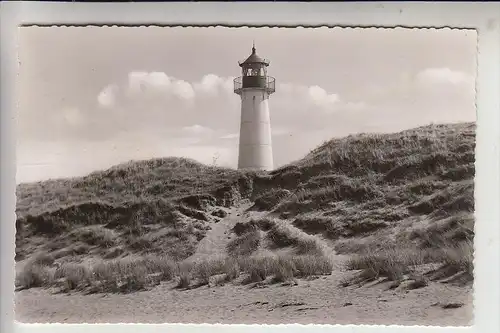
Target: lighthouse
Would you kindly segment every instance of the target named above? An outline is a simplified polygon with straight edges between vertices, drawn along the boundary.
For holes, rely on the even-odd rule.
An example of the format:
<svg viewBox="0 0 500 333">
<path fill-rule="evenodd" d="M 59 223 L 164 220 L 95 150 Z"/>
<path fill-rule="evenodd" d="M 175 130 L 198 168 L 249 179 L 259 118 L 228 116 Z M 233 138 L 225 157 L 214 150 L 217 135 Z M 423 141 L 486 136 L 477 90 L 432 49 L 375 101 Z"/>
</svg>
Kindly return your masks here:
<svg viewBox="0 0 500 333">
<path fill-rule="evenodd" d="M 242 75 L 234 80 L 234 93 L 238 94 L 241 98 L 241 114 L 239 144 L 238 169 L 255 170 L 273 170 L 273 159 L 269 105 L 268 101 L 271 94 L 275 93 L 275 79 L 267 74 L 267 68 L 270 62 L 257 55 L 255 45 L 253 45 L 251 54 L 246 60 L 238 63 L 242 71 Z"/>
</svg>

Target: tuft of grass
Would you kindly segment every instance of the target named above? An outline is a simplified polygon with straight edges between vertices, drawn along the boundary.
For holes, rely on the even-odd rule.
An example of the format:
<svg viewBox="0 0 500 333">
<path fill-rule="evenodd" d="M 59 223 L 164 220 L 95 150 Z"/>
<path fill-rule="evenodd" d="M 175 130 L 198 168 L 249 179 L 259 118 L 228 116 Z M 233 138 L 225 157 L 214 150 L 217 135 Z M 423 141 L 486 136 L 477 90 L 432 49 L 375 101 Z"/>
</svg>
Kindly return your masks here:
<svg viewBox="0 0 500 333">
<path fill-rule="evenodd" d="M 147 268 L 148 273 L 161 273 L 162 280 L 167 281 L 173 279 L 177 272 L 178 266 L 176 262 L 169 257 L 164 255 L 160 256 L 148 255 L 141 259 L 142 264 Z"/>
<path fill-rule="evenodd" d="M 188 262 L 177 263 L 168 257 L 149 255 L 142 258 L 128 258 L 96 262 L 92 265 L 73 263 L 63 263 L 53 272 L 47 267 L 36 264 L 29 265 L 17 276 L 17 285 L 25 288 L 59 286 L 62 291 L 79 290 L 86 290 L 90 292 L 129 292 L 147 289 L 162 281 L 168 281 L 177 279 L 177 288 L 187 289 L 194 283 L 201 285 L 209 284 L 211 277 L 216 276 L 217 280 L 216 285 L 235 280 L 242 273 L 246 274 L 246 279 L 241 283 L 261 282 L 271 277 L 274 282 L 287 282 L 295 279 L 316 275 L 329 275 L 332 271 L 332 266 L 329 260 L 325 257 L 314 255 L 249 256 L 237 257 L 223 257 L 211 258 L 194 263 Z"/>
<path fill-rule="evenodd" d="M 73 290 L 78 288 L 82 288 L 91 284 L 92 273 L 86 265 L 73 263 L 62 263 L 56 270 L 54 274 L 54 279 L 63 282 L 62 289 L 65 291 Z"/>
<path fill-rule="evenodd" d="M 433 221 L 424 227 L 416 228 L 411 231 L 408 236 L 409 239 L 418 241 L 421 247 L 432 249 L 440 249 L 464 241 L 469 242 L 473 242 L 474 232 L 474 217 L 472 213 L 454 215 Z"/>
<path fill-rule="evenodd" d="M 272 265 L 273 277 L 273 282 L 288 282 L 292 281 L 297 272 L 297 269 L 293 260 L 290 260 L 290 258 L 278 257 L 273 266 Z"/>
<path fill-rule="evenodd" d="M 218 258 L 212 259 L 205 260 L 196 264 L 195 263 L 193 275 L 199 279 L 199 284 L 204 285 L 208 284 L 211 276 L 224 273 L 226 268 L 226 261 L 222 258 Z"/>
<path fill-rule="evenodd" d="M 304 256 L 298 256 L 292 257 L 296 270 L 295 276 L 300 277 L 305 277 L 319 275 L 331 275 L 333 267 L 331 262 L 326 256 L 308 255 Z"/>
<path fill-rule="evenodd" d="M 474 247 L 473 242 L 469 241 L 465 241 L 455 245 L 450 245 L 442 249 L 440 254 L 438 254 L 442 262 L 445 267 L 449 268 L 456 273 L 460 272 L 464 272 L 473 278 L 473 272 L 474 268 L 473 264 L 474 258 Z"/>
<path fill-rule="evenodd" d="M 51 284 L 54 278 L 54 272 L 50 267 L 54 262 L 54 257 L 46 252 L 39 252 L 27 261 L 21 271 L 16 273 L 15 284 L 17 288 L 24 289 L 46 286 Z"/>
<path fill-rule="evenodd" d="M 405 275 L 411 272 L 413 268 L 426 262 L 421 250 L 415 249 L 408 249 L 404 250 L 400 249 L 386 249 L 379 252 L 355 256 L 348 260 L 345 267 L 349 270 L 362 270 L 357 278 L 368 281 L 377 279 L 381 277 L 385 277 L 393 281 L 401 281 Z"/>
<path fill-rule="evenodd" d="M 248 274 L 248 276 L 243 283 L 260 282 L 265 280 L 269 276 L 272 271 L 273 258 L 269 257 L 248 257 L 240 259 L 240 266 L 244 272 Z"/>
<path fill-rule="evenodd" d="M 172 279 L 178 275 L 178 264 L 169 258 L 164 256 L 155 256 L 149 255 L 142 258 L 127 258 L 116 260 L 110 260 L 97 262 L 90 266 L 89 265 L 74 263 L 63 263 L 53 272 L 46 267 L 36 264 L 27 265 L 21 273 L 17 276 L 18 285 L 26 288 L 57 285 L 66 291 L 77 289 L 81 289 L 90 288 L 90 292 L 129 292 L 146 289 L 156 282 L 151 276 L 156 274 L 159 281 L 167 281 Z"/>
<path fill-rule="evenodd" d="M 148 282 L 148 262 L 141 259 L 125 258 L 119 260 L 105 261 L 98 263 L 91 268 L 92 281 L 91 284 L 94 289 L 99 292 L 129 292 L 146 289 Z"/>
<path fill-rule="evenodd" d="M 192 272 L 182 270 L 179 274 L 179 279 L 177 284 L 177 288 L 188 289 L 190 286 L 192 278 L 191 273 Z"/>
<path fill-rule="evenodd" d="M 240 265 L 237 259 L 236 259 L 232 257 L 228 257 L 227 259 L 226 257 L 224 271 L 226 275 L 225 276 L 225 280 L 229 282 L 239 277 L 241 269 Z"/>
<path fill-rule="evenodd" d="M 27 289 L 37 287 L 42 287 L 47 286 L 51 284 L 53 280 L 53 274 L 51 270 L 46 266 L 38 264 L 32 263 L 28 263 L 21 271 L 16 274 L 16 279 L 15 284 L 17 288 L 22 289 Z"/>
<path fill-rule="evenodd" d="M 332 264 L 325 256 L 309 255 L 304 256 L 298 255 L 283 255 L 281 256 L 267 256 L 251 257 L 245 258 L 240 261 L 240 265 L 243 271 L 249 275 L 244 283 L 265 281 L 269 277 L 273 277 L 274 282 L 287 282 L 295 278 L 302 278 L 315 275 L 330 275 L 332 272 Z"/>
<path fill-rule="evenodd" d="M 437 273 L 438 278 L 443 278 L 451 276 L 458 273 L 462 273 L 466 274 L 469 280 L 473 279 L 473 246 L 472 242 L 463 242 L 457 245 L 448 245 L 439 250 L 435 249 L 423 249 L 415 247 L 384 249 L 383 250 L 354 256 L 346 262 L 346 268 L 349 270 L 360 270 L 359 274 L 354 278 L 357 282 L 371 281 L 383 277 L 393 281 L 400 281 L 409 276 L 419 276 L 416 272 L 419 265 L 431 263 L 440 265 L 440 269 L 433 269 L 430 274 Z M 428 283 L 426 281 L 418 279 L 414 279 L 417 286 Z"/>
</svg>

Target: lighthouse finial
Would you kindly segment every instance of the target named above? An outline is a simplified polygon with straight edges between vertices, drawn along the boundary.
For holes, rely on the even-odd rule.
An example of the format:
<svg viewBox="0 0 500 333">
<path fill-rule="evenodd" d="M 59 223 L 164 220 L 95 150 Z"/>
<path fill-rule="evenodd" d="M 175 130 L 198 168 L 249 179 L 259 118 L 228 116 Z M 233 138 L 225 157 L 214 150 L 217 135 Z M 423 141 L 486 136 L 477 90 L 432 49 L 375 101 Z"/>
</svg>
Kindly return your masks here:
<svg viewBox="0 0 500 333">
<path fill-rule="evenodd" d="M 253 40 L 252 53 L 255 53 L 256 51 L 255 44 L 255 40 Z"/>
</svg>

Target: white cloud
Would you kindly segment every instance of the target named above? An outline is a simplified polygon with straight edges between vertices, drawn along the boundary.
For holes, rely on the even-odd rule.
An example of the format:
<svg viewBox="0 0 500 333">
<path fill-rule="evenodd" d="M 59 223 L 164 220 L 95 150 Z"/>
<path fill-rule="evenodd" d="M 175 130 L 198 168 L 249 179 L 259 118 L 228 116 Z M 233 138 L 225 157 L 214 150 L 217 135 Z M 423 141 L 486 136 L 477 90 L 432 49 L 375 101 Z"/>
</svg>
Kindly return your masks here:
<svg viewBox="0 0 500 333">
<path fill-rule="evenodd" d="M 142 94 L 149 94 L 172 95 L 185 100 L 191 100 L 196 96 L 192 86 L 189 82 L 171 77 L 163 72 L 147 72 L 135 71 L 128 74 L 128 92 L 134 96 Z"/>
<path fill-rule="evenodd" d="M 214 96 L 218 95 L 220 91 L 227 93 L 233 93 L 233 83 L 234 77 L 221 77 L 217 75 L 213 74 L 209 74 L 204 76 L 203 76 L 200 82 L 196 82 L 193 86 L 196 91 Z"/>
<path fill-rule="evenodd" d="M 99 116 L 108 118 L 101 119 L 100 123 L 112 123 L 124 130 L 134 131 L 140 128 L 149 130 L 170 128 L 174 129 L 175 135 L 188 135 L 194 137 L 212 135 L 223 140 L 237 139 L 237 134 L 226 134 L 238 131 L 239 105 L 238 97 L 233 92 L 233 78 L 220 76 L 212 73 L 190 81 L 176 78 L 163 72 L 134 71 L 129 73 L 127 82 L 121 86 L 110 84 L 100 93 L 98 100 L 114 112 L 101 113 Z M 280 124 L 286 128 L 294 128 L 303 121 L 309 125 L 324 121 L 322 117 L 337 112 L 359 111 L 366 107 L 364 103 L 344 101 L 337 94 L 317 85 L 305 85 L 283 82 L 278 85 L 276 93 L 271 97 L 271 118 L 274 124 Z M 221 121 L 228 124 L 227 132 L 211 133 L 197 124 L 218 128 Z M 282 130 L 273 128 L 273 137 L 286 134 Z M 102 130 L 108 137 L 114 134 Z M 187 126 L 183 131 L 179 132 L 183 126 Z M 309 117 L 315 113 L 318 117 Z M 122 115 L 117 119 L 118 113 Z"/>
<path fill-rule="evenodd" d="M 292 103 L 300 102 L 304 102 L 307 104 L 321 108 L 324 111 L 331 111 L 340 105 L 341 100 L 338 94 L 328 92 L 323 88 L 317 85 L 308 86 L 290 83 L 282 83 L 278 85 L 277 92 L 279 95 L 292 101 Z"/>
<path fill-rule="evenodd" d="M 171 85 L 171 79 L 165 73 L 161 72 L 150 72 L 134 71 L 129 73 L 128 78 L 128 88 L 129 92 L 137 94 L 138 93 L 142 93 L 153 90 L 166 91 Z"/>
<path fill-rule="evenodd" d="M 443 68 L 428 68 L 422 71 L 417 74 L 417 80 L 425 82 L 445 83 L 449 83 L 455 85 L 464 84 L 468 84 L 473 82 L 473 78 L 469 75 L 465 73 L 458 71 L 451 70 L 450 68 L 445 67 Z"/>
<path fill-rule="evenodd" d="M 195 86 L 198 90 L 209 93 L 214 94 L 218 93 L 218 87 L 222 81 L 221 78 L 216 75 L 212 74 L 208 74 L 203 77 L 200 83 L 196 84 Z"/>
<path fill-rule="evenodd" d="M 156 103 L 162 107 L 165 105 L 165 98 L 173 96 L 192 104 L 196 99 L 208 98 L 221 99 L 226 98 L 221 93 L 233 96 L 233 77 L 222 77 L 212 73 L 205 75 L 198 81 L 190 82 L 170 76 L 163 72 L 154 72 L 134 71 L 129 73 L 127 85 L 126 89 L 128 93 L 127 96 L 136 102 L 144 99 L 151 103 Z M 273 97 L 274 100 L 284 100 L 284 102 L 294 104 L 304 104 L 305 108 L 315 107 L 327 112 L 336 110 L 344 103 L 336 93 L 328 92 L 323 88 L 317 85 L 309 86 L 291 83 L 280 83 L 277 88 L 277 92 Z M 98 95 L 98 100 L 101 105 L 111 107 L 117 104 L 117 98 L 119 87 L 115 84 L 110 84 Z M 357 108 L 361 107 L 361 104 L 356 104 Z M 152 107 L 149 103 L 147 108 Z"/>
<path fill-rule="evenodd" d="M 173 82 L 172 87 L 172 92 L 177 96 L 183 99 L 188 100 L 195 98 L 195 93 L 191 84 L 190 83 L 183 80 L 177 80 Z"/>
<path fill-rule="evenodd" d="M 99 93 L 99 94 L 97 98 L 99 105 L 100 105 L 107 108 L 115 106 L 116 102 L 116 95 L 119 89 L 117 85 L 115 84 L 111 84 L 107 86 Z"/>
<path fill-rule="evenodd" d="M 336 94 L 330 94 L 326 92 L 326 90 L 316 85 L 317 86 L 312 86 L 308 88 L 308 93 L 309 97 L 312 101 L 312 102 L 318 106 L 331 108 L 332 107 L 340 100 L 338 95 Z"/>
</svg>

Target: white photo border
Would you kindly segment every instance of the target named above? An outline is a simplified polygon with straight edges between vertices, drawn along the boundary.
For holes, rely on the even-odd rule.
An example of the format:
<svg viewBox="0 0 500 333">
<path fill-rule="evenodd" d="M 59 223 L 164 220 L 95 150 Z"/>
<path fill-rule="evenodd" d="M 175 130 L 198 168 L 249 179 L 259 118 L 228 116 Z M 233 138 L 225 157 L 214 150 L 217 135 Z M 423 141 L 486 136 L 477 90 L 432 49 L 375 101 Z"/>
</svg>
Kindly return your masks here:
<svg viewBox="0 0 500 333">
<path fill-rule="evenodd" d="M 470 332 L 487 333 L 500 332 L 500 204 L 500 150 L 500 2 L 415 2 L 409 3 L 399 2 L 211 2 L 115 3 L 58 3 L 9 1 L 0 3 L 1 76 L 0 111 L 1 175 L 1 229 L 0 256 L 1 264 L 0 331 L 5 332 L 74 332 L 135 332 L 184 332 L 189 333 L 213 331 L 242 333 L 251 332 L 349 332 L 353 333 L 370 332 Z M 475 210 L 476 221 L 475 248 L 474 312 L 473 326 L 467 327 L 340 325 L 302 325 L 296 324 L 276 325 L 140 324 L 23 324 L 14 322 L 14 271 L 16 143 L 15 130 L 16 122 L 17 30 L 19 25 L 124 26 L 153 25 L 174 26 L 293 27 L 316 27 L 325 26 L 391 28 L 395 27 L 436 29 L 441 28 L 475 29 L 478 33 L 478 60 L 476 87 L 477 124 L 476 147 Z"/>
</svg>

